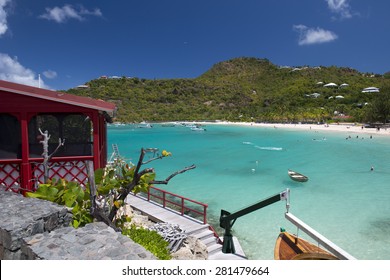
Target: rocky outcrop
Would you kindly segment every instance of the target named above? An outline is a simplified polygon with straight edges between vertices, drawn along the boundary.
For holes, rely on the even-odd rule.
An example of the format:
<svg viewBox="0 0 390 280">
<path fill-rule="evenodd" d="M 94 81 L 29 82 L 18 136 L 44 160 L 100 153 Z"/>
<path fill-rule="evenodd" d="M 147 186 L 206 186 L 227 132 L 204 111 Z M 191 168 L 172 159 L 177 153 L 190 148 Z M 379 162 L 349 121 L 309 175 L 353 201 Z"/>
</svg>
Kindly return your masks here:
<svg viewBox="0 0 390 280">
<path fill-rule="evenodd" d="M 66 207 L 44 200 L 26 197 L 9 191 L 5 191 L 0 188 L 0 203 L 1 207 L 0 218 L 0 259 L 9 260 L 41 259 L 54 260 L 63 260 L 67 259 L 80 260 L 86 259 L 95 260 L 101 259 L 114 260 L 124 259 L 133 260 L 140 260 L 155 259 L 154 255 L 138 244 L 134 242 L 129 238 L 115 231 L 103 223 L 94 223 L 88 224 L 84 227 L 76 229 L 69 226 L 72 219 L 72 215 Z"/>
<path fill-rule="evenodd" d="M 117 211 L 116 218 L 116 219 L 120 219 L 123 217 L 127 217 L 131 219 L 129 222 L 124 223 L 124 227 L 129 228 L 133 225 L 137 227 L 148 228 L 154 225 L 154 221 L 153 223 L 146 215 L 142 215 L 139 211 L 134 210 L 130 205 L 127 204 L 123 206 Z"/>
<path fill-rule="evenodd" d="M 141 246 L 119 232 L 117 232 L 102 222 L 98 222 L 88 224 L 83 227 L 76 229 L 72 227 L 62 228 L 49 233 L 47 232 L 24 239 L 25 244 L 21 248 L 23 254 L 26 258 L 31 260 L 35 259 L 56 260 L 147 260 L 156 259 L 154 255 Z"/>
<path fill-rule="evenodd" d="M 180 260 L 207 260 L 208 258 L 208 253 L 207 246 L 199 239 L 193 236 L 188 236 L 183 242 L 180 248 L 176 252 L 172 254 L 173 259 Z"/>
<path fill-rule="evenodd" d="M 66 207 L 48 201 L 25 197 L 19 194 L 4 190 L 0 188 L 0 203 L 1 207 L 0 222 L 0 259 L 22 259 L 26 258 L 22 254 L 21 248 L 23 244 L 23 239 L 45 232 L 50 232 L 56 229 L 69 226 L 72 218 L 72 215 Z"/>
</svg>

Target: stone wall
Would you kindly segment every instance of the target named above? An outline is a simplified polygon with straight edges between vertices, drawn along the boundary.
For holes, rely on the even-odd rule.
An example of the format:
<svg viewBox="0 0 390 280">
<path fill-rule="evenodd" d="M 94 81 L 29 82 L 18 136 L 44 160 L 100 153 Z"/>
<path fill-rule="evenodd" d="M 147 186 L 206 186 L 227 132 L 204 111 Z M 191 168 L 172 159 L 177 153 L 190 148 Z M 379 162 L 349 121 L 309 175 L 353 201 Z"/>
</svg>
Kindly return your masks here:
<svg viewBox="0 0 390 280">
<path fill-rule="evenodd" d="M 115 231 L 103 223 L 92 223 L 82 228 L 76 229 L 69 227 L 72 215 L 67 208 L 48 201 L 25 197 L 24 196 L 0 189 L 0 259 L 16 260 L 27 259 L 50 259 L 54 260 L 79 259 L 155 259 L 155 257 L 141 246 L 135 243 L 130 239 Z"/>
</svg>

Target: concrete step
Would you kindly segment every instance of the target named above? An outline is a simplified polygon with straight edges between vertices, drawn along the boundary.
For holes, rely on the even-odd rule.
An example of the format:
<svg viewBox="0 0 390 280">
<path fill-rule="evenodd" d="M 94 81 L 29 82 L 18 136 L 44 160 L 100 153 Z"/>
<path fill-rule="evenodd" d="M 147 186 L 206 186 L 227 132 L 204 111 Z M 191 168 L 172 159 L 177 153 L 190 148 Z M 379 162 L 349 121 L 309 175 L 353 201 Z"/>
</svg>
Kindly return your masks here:
<svg viewBox="0 0 390 280">
<path fill-rule="evenodd" d="M 216 237 L 212 236 L 210 237 L 205 239 L 201 239 L 202 242 L 208 247 L 217 243 L 217 241 Z"/>
<path fill-rule="evenodd" d="M 207 224 L 203 224 L 205 225 L 197 225 L 189 228 L 185 228 L 185 233 L 188 235 L 194 235 L 204 232 L 205 230 L 209 230 L 209 225 Z"/>
<path fill-rule="evenodd" d="M 211 255 L 208 256 L 208 260 L 238 260 L 243 261 L 241 260 L 246 260 L 248 259 L 244 256 L 236 254 L 226 254 L 221 251 L 223 250 L 216 252 Z"/>
<path fill-rule="evenodd" d="M 207 229 L 204 230 L 195 234 L 192 234 L 192 235 L 201 240 L 206 239 L 210 237 L 214 237 L 214 233 L 211 231 Z"/>
<path fill-rule="evenodd" d="M 247 258 L 244 253 L 241 246 L 238 241 L 237 237 L 233 237 L 233 241 L 235 246 L 236 251 L 237 252 L 233 254 L 229 253 L 226 254 L 222 252 L 222 245 L 218 244 L 217 245 L 219 246 L 210 246 L 210 252 L 209 250 L 208 260 L 247 260 Z"/>
<path fill-rule="evenodd" d="M 214 254 L 220 252 L 222 252 L 222 245 L 220 244 L 214 243 L 213 245 L 209 246 L 208 247 L 208 253 L 209 257 Z"/>
</svg>

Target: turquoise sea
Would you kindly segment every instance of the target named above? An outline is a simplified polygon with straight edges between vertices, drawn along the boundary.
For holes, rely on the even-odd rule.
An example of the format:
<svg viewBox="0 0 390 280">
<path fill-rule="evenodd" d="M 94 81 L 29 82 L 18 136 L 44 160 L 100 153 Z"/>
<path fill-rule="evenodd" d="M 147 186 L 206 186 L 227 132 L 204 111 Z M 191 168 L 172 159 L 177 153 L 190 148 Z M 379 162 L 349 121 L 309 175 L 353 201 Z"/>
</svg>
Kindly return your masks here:
<svg viewBox="0 0 390 280">
<path fill-rule="evenodd" d="M 151 129 L 143 129 L 128 125 L 120 127 L 110 127 L 108 131 L 109 146 L 108 156 L 112 155 L 111 144 L 118 144 L 121 156 L 136 163 L 141 148 L 157 148 L 171 152 L 174 156 L 155 161 L 148 167 L 155 167 L 158 179 L 164 179 L 172 173 L 192 164 L 197 165 L 196 169 L 177 176 L 170 181 L 168 185 L 156 186 L 189 198 L 208 204 L 208 222 L 223 234 L 218 223 L 221 209 L 233 212 L 289 188 L 291 193 L 290 202 L 290 212 L 358 259 L 373 260 L 390 260 L 390 254 L 390 179 L 390 138 L 376 135 L 371 139 L 370 135 L 335 132 L 318 132 L 314 129 L 309 131 L 241 126 L 207 125 L 205 132 L 193 131 L 186 127 L 162 127 L 158 123 Z M 281 201 L 237 219 L 233 227 L 233 234 L 237 236 L 247 256 L 251 259 L 273 260 L 274 245 L 281 226 L 304 237 L 291 223 L 284 218 L 285 202 Z M 293 169 L 306 175 L 310 178 L 308 182 L 302 183 L 292 181 L 287 174 L 287 169 Z M 369 171 L 372 165 L 375 171 Z"/>
</svg>

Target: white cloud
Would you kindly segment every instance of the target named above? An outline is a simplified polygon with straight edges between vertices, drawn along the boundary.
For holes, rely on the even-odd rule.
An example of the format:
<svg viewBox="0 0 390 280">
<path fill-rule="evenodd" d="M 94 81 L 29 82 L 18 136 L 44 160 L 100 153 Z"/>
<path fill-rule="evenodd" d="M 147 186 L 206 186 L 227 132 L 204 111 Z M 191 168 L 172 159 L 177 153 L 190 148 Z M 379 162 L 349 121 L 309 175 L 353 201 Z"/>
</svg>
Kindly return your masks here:
<svg viewBox="0 0 390 280">
<path fill-rule="evenodd" d="M 50 88 L 45 85 L 43 81 L 39 81 L 34 72 L 31 70 L 25 67 L 19 63 L 16 57 L 12 58 L 8 54 L 0 53 L 0 79 L 12 82 L 33 86 L 37 87 L 39 86 L 43 88 Z"/>
<path fill-rule="evenodd" d="M 352 16 L 351 8 L 348 2 L 350 0 L 324 0 L 327 2 L 328 6 L 328 7 L 332 12 L 337 14 L 343 19 L 347 18 L 351 18 Z"/>
<path fill-rule="evenodd" d="M 42 14 L 40 17 L 45 19 L 52 20 L 58 23 L 62 23 L 70 19 L 75 19 L 81 21 L 85 19 L 84 15 L 85 16 L 96 16 L 101 17 L 102 15 L 101 11 L 97 8 L 91 11 L 86 9 L 82 6 L 80 6 L 76 8 L 71 5 L 67 4 L 62 7 L 46 8 L 46 13 Z"/>
<path fill-rule="evenodd" d="M 6 32 L 8 28 L 7 21 L 7 13 L 5 9 L 8 3 L 10 3 L 10 0 L 0 0 L 0 38 Z"/>
<path fill-rule="evenodd" d="M 320 28 L 310 28 L 304 25 L 294 25 L 293 28 L 295 31 L 299 32 L 299 39 L 298 44 L 301 45 L 308 45 L 325 43 L 333 41 L 337 39 L 338 37 L 334 32 Z"/>
<path fill-rule="evenodd" d="M 52 70 L 46 70 L 48 71 L 44 71 L 43 74 L 46 78 L 51 79 L 53 79 L 57 77 L 57 72 L 56 72 Z"/>
</svg>

